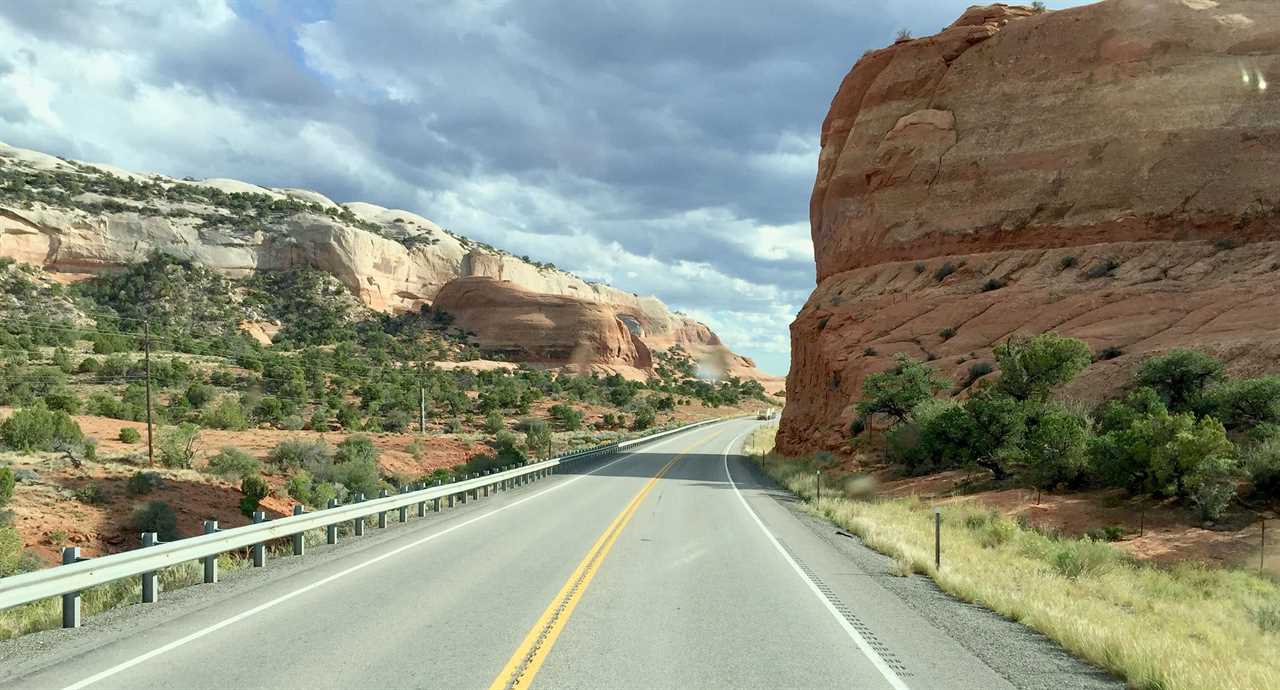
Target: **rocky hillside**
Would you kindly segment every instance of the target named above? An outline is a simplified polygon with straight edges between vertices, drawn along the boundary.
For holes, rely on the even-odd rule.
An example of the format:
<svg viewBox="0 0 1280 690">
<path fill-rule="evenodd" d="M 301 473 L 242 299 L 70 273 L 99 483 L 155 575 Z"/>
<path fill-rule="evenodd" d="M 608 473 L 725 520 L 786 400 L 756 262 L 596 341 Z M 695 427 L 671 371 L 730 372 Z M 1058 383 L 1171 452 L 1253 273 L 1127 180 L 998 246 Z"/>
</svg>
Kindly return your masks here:
<svg viewBox="0 0 1280 690">
<path fill-rule="evenodd" d="M 1270 0 L 1109 0 L 1056 13 L 1000 4 L 971 8 L 937 36 L 904 40 L 863 56 L 840 85 L 826 120 L 811 207 L 818 285 L 792 326 L 792 364 L 778 447 L 789 454 L 838 447 L 846 437 L 865 375 L 888 367 L 895 352 L 925 359 L 953 379 L 956 394 L 990 371 L 991 347 L 1009 336 L 1053 330 L 1088 341 L 1098 359 L 1065 393 L 1072 398 L 1096 399 L 1111 393 L 1141 359 L 1174 346 L 1190 346 L 1222 357 L 1236 374 L 1275 370 L 1280 351 L 1277 274 L 1280 269 L 1280 187 L 1280 91 L 1268 87 L 1280 62 L 1280 5 Z"/>
<path fill-rule="evenodd" d="M 646 348 L 664 350 L 677 345 L 696 356 L 721 361 L 731 374 L 769 381 L 749 360 L 730 354 L 706 326 L 672 312 L 659 300 L 584 281 L 572 274 L 461 237 L 416 214 L 362 203 L 338 204 L 315 192 L 295 189 L 270 189 L 229 179 L 183 180 L 72 161 L 0 144 L 0 256 L 36 265 L 65 281 L 116 270 L 139 263 L 157 251 L 233 277 L 311 267 L 333 276 L 370 309 L 391 313 L 412 312 L 432 303 L 444 286 L 459 278 L 484 277 L 503 287 L 510 310 L 534 314 L 546 299 L 595 314 L 590 331 L 539 329 L 549 341 L 523 343 L 540 354 L 529 361 L 555 366 L 574 364 L 582 370 L 620 371 L 635 378 L 651 374 L 641 362 L 587 346 L 563 348 L 564 341 L 582 337 L 584 343 L 602 342 L 619 329 L 630 332 Z M 545 356 L 551 352 L 575 352 L 583 356 L 572 362 Z M 464 316 L 476 308 L 464 299 L 450 304 Z M 257 336 L 280 325 L 252 326 Z"/>
</svg>

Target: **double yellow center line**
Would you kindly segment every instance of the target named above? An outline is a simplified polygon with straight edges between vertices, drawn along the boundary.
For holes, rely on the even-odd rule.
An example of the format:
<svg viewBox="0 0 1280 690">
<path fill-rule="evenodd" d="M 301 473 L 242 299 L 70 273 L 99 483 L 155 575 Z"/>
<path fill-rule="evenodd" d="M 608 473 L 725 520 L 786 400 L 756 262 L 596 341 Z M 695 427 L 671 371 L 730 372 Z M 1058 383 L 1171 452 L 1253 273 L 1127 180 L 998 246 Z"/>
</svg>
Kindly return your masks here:
<svg viewBox="0 0 1280 690">
<path fill-rule="evenodd" d="M 529 687 L 588 586 L 612 547 L 643 501 L 661 478 L 683 457 L 695 447 L 708 442 L 724 432 L 720 432 L 683 450 L 657 472 L 632 499 L 596 541 L 542 614 L 491 685 L 489 690 L 515 690 Z"/>
</svg>

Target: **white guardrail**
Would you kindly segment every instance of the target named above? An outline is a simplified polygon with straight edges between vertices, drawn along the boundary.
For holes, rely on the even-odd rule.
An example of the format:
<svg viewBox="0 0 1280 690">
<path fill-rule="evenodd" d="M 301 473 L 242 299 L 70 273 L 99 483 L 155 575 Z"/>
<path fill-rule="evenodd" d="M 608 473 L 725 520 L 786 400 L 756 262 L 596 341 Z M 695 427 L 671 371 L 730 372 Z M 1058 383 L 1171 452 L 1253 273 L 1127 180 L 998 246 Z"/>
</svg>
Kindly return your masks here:
<svg viewBox="0 0 1280 690">
<path fill-rule="evenodd" d="M 217 582 L 217 555 L 253 546 L 253 565 L 265 565 L 265 542 L 293 537 L 293 554 L 304 555 L 303 532 L 326 528 L 326 542 L 337 544 L 337 526 L 351 521 L 355 537 L 363 534 L 364 519 L 377 514 L 380 528 L 386 525 L 386 512 L 398 509 L 400 522 L 406 522 L 408 508 L 416 504 L 419 518 L 426 515 L 428 502 L 432 502 L 432 512 L 439 512 L 442 498 L 451 508 L 456 498 L 465 503 L 469 494 L 474 498 L 528 483 L 552 473 L 555 467 L 585 458 L 615 455 L 623 449 L 731 418 L 703 421 L 636 439 L 581 450 L 563 456 L 433 486 L 422 483 L 402 488 L 401 493 L 366 500 L 357 495 L 350 504 L 338 505 L 334 499 L 327 509 L 306 513 L 297 505 L 293 515 L 269 521 L 257 512 L 254 524 L 218 530 L 215 522 L 205 522 L 206 534 L 153 545 L 154 533 L 144 534 L 144 547 L 91 559 L 78 558 L 79 549 L 71 546 L 64 550 L 64 565 L 0 579 L 0 610 L 61 595 L 63 599 L 63 627 L 80 627 L 80 591 L 128 577 L 142 576 L 143 603 L 156 601 L 156 572 L 189 561 L 204 560 L 204 582 Z"/>
</svg>

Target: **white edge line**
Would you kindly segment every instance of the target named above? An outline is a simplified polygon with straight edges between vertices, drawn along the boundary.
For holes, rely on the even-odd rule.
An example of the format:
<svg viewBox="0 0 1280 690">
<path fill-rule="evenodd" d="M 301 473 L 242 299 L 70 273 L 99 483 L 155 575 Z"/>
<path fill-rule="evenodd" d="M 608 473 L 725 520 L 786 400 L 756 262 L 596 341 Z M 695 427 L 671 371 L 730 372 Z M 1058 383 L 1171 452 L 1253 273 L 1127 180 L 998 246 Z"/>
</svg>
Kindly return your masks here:
<svg viewBox="0 0 1280 690">
<path fill-rule="evenodd" d="M 896 673 L 838 611 L 831 600 L 823 593 L 769 530 L 756 513 L 749 505 L 730 473 L 728 460 L 730 451 L 751 429 L 730 441 L 723 451 L 724 467 L 729 482 L 744 508 L 779 553 L 799 576 L 866 657 L 895 690 L 909 690 L 907 686 Z"/>
<path fill-rule="evenodd" d="M 67 686 L 62 690 L 79 690 L 229 626 L 253 616 L 284 602 L 381 561 L 494 515 L 564 487 L 629 458 L 634 452 L 629 450 L 627 455 L 533 495 L 518 500 L 394 549 L 254 607 L 131 659 Z"/>
</svg>

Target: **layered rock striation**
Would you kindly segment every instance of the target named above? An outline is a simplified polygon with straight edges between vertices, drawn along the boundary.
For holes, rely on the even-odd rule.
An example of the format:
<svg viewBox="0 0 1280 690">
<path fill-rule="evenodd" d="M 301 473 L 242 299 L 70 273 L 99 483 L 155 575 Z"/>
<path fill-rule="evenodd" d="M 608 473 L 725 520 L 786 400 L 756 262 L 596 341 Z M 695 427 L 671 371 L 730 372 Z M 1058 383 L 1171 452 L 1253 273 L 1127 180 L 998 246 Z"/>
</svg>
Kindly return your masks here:
<svg viewBox="0 0 1280 690">
<path fill-rule="evenodd" d="M 933 361 L 963 391 L 985 368 L 993 345 L 1014 334 L 1053 330 L 1088 340 L 1100 358 L 1067 392 L 1068 396 L 1090 398 L 1111 392 L 1144 356 L 1176 346 L 1198 347 L 1222 355 L 1237 369 L 1255 371 L 1271 367 L 1280 348 L 1276 277 L 1280 268 L 1280 94 L 1271 82 L 1280 83 L 1280 4 L 1265 0 L 1109 0 L 1053 13 L 1000 4 L 971 8 L 937 36 L 901 41 L 863 56 L 841 84 L 825 122 L 810 215 L 819 284 L 792 326 L 793 356 L 778 446 L 788 454 L 836 448 L 844 441 L 865 374 L 887 367 L 898 352 Z"/>
</svg>

